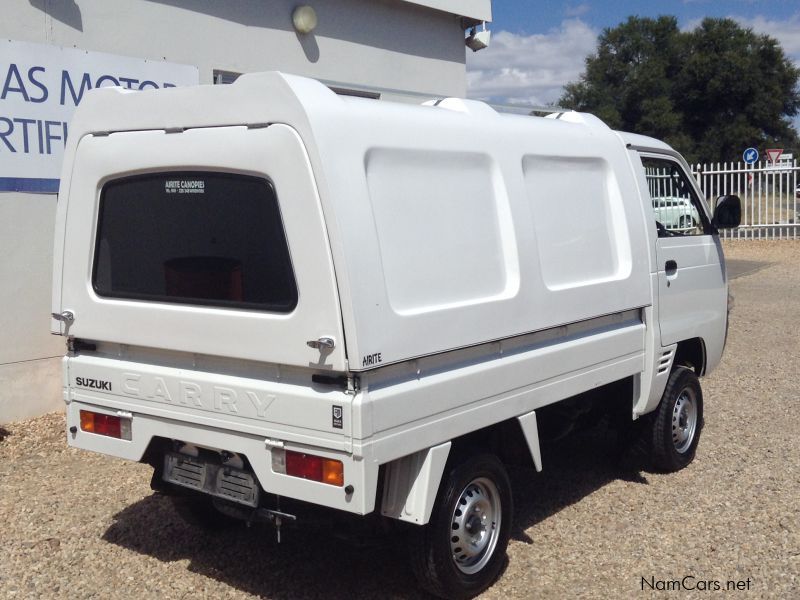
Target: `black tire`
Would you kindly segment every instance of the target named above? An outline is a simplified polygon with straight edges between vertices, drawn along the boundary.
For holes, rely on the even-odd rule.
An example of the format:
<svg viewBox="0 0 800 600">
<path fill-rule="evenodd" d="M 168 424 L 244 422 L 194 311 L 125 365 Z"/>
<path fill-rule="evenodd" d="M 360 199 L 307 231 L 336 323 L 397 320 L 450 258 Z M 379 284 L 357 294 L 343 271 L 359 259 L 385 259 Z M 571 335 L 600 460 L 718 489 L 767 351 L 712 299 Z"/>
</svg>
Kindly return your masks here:
<svg viewBox="0 0 800 600">
<path fill-rule="evenodd" d="M 674 472 L 682 469 L 692 462 L 695 456 L 703 425 L 703 401 L 702 390 L 697 376 L 691 369 L 681 366 L 675 368 L 670 375 L 658 408 L 653 415 L 649 438 L 653 465 L 656 469 L 665 472 Z"/>
<path fill-rule="evenodd" d="M 449 599 L 464 599 L 473 597 L 488 588 L 499 576 L 507 561 L 506 553 L 513 515 L 513 504 L 510 482 L 504 466 L 493 454 L 479 454 L 447 467 L 429 523 L 424 526 L 416 526 L 411 530 L 410 541 L 411 562 L 414 572 L 421 586 L 435 595 Z M 463 545 L 467 536 L 475 541 L 471 544 Z"/>
<path fill-rule="evenodd" d="M 186 524 L 210 532 L 219 532 L 242 525 L 242 521 L 231 517 L 221 512 L 214 507 L 212 497 L 208 495 L 199 493 L 192 493 L 187 495 L 172 496 L 171 499 L 176 512 Z"/>
</svg>

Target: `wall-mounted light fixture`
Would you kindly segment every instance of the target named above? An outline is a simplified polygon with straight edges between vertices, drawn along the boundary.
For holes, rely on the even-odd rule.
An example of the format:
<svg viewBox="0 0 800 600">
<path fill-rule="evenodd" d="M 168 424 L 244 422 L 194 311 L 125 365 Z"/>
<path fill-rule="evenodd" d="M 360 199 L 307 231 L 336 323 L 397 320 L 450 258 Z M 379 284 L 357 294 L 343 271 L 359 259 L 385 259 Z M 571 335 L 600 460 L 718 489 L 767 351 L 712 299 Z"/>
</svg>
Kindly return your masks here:
<svg viewBox="0 0 800 600">
<path fill-rule="evenodd" d="M 316 12 L 313 7 L 306 5 L 300 5 L 293 10 L 292 17 L 293 26 L 299 34 L 307 34 L 312 32 L 316 27 L 318 23 L 318 20 Z"/>
<path fill-rule="evenodd" d="M 481 31 L 477 31 L 477 27 L 472 27 L 469 36 L 465 39 L 465 43 L 474 53 L 489 46 L 491 35 L 491 31 L 486 30 L 486 23 L 483 21 Z"/>
</svg>

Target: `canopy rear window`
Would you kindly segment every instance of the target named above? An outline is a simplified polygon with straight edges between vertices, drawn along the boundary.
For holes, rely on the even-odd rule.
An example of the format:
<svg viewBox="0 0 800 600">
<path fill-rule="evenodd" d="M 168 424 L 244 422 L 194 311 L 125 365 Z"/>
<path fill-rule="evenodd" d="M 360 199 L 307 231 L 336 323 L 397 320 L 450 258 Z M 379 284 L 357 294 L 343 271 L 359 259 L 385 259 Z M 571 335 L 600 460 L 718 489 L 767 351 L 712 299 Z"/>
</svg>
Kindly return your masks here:
<svg viewBox="0 0 800 600">
<path fill-rule="evenodd" d="M 297 304 L 298 294 L 274 187 L 266 179 L 233 174 L 204 172 L 170 172 L 123 178 L 106 183 L 101 194 L 96 249 L 92 281 L 96 294 L 107 297 L 251 309 L 283 313 L 291 312 Z"/>
</svg>

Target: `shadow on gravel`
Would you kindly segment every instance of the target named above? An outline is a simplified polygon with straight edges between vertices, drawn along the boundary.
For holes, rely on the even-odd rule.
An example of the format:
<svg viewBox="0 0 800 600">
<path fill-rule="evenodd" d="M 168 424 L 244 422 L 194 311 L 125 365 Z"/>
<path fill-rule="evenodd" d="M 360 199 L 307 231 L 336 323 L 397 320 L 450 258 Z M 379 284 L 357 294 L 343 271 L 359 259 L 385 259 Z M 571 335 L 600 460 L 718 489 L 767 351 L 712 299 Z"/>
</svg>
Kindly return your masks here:
<svg viewBox="0 0 800 600">
<path fill-rule="evenodd" d="M 165 562 L 189 559 L 189 570 L 256 596 L 285 600 L 303 598 L 391 598 L 426 599 L 431 598 L 417 587 L 407 559 L 402 538 L 388 536 L 362 544 L 337 538 L 329 528 L 313 526 L 285 526 L 282 531 L 282 542 L 278 545 L 273 527 L 255 524 L 250 528 L 243 527 L 212 534 L 187 526 L 175 511 L 169 498 L 154 494 L 126 508 L 114 517 L 116 522 L 104 533 L 103 540 Z"/>
<path fill-rule="evenodd" d="M 726 262 L 727 271 L 729 279 L 733 279 L 752 274 L 766 267 L 770 266 L 775 263 L 738 259 L 728 259 Z"/>
<path fill-rule="evenodd" d="M 115 516 L 115 523 L 103 534 L 106 541 L 165 562 L 189 559 L 189 570 L 257 596 L 285 600 L 301 598 L 431 598 L 418 588 L 410 568 L 403 536 L 397 532 L 362 538 L 363 543 L 340 539 L 334 532 L 343 530 L 340 522 L 336 530 L 328 523 L 306 522 L 283 527 L 282 544 L 277 543 L 274 528 L 257 524 L 212 534 L 187 526 L 175 511 L 169 498 L 154 494 L 126 508 Z M 585 497 L 610 482 L 620 480 L 648 483 L 633 466 L 620 466 L 614 435 L 601 427 L 543 448 L 544 471 L 538 475 L 532 468 L 512 468 L 511 473 L 516 509 L 512 539 L 532 543 L 525 530 Z M 344 524 L 351 523 L 350 534 L 364 519 L 345 518 Z"/>
<path fill-rule="evenodd" d="M 642 466 L 623 455 L 614 432 L 602 425 L 586 431 L 573 434 L 562 440 L 542 445 L 542 456 L 543 472 L 537 473 L 531 469 L 515 468 L 511 474 L 515 504 L 515 521 L 511 539 L 528 543 L 533 543 L 525 530 L 559 512 L 613 481 L 619 480 L 647 485 L 648 481 L 642 473 Z"/>
<path fill-rule="evenodd" d="M 0 427 L 0 442 L 2 442 L 6 437 L 10 436 L 10 432 L 2 427 Z"/>
</svg>

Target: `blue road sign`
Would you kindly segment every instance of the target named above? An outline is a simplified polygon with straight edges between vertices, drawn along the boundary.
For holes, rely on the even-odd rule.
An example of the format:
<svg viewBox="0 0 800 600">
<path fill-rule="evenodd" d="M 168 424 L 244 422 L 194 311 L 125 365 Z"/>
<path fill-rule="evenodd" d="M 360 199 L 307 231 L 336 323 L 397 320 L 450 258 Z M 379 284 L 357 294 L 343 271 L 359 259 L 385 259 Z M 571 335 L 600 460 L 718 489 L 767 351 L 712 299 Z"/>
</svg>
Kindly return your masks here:
<svg viewBox="0 0 800 600">
<path fill-rule="evenodd" d="M 756 163 L 759 157 L 758 149 L 751 147 L 745 150 L 743 154 L 743 158 L 744 162 L 748 164 L 752 164 Z"/>
</svg>

